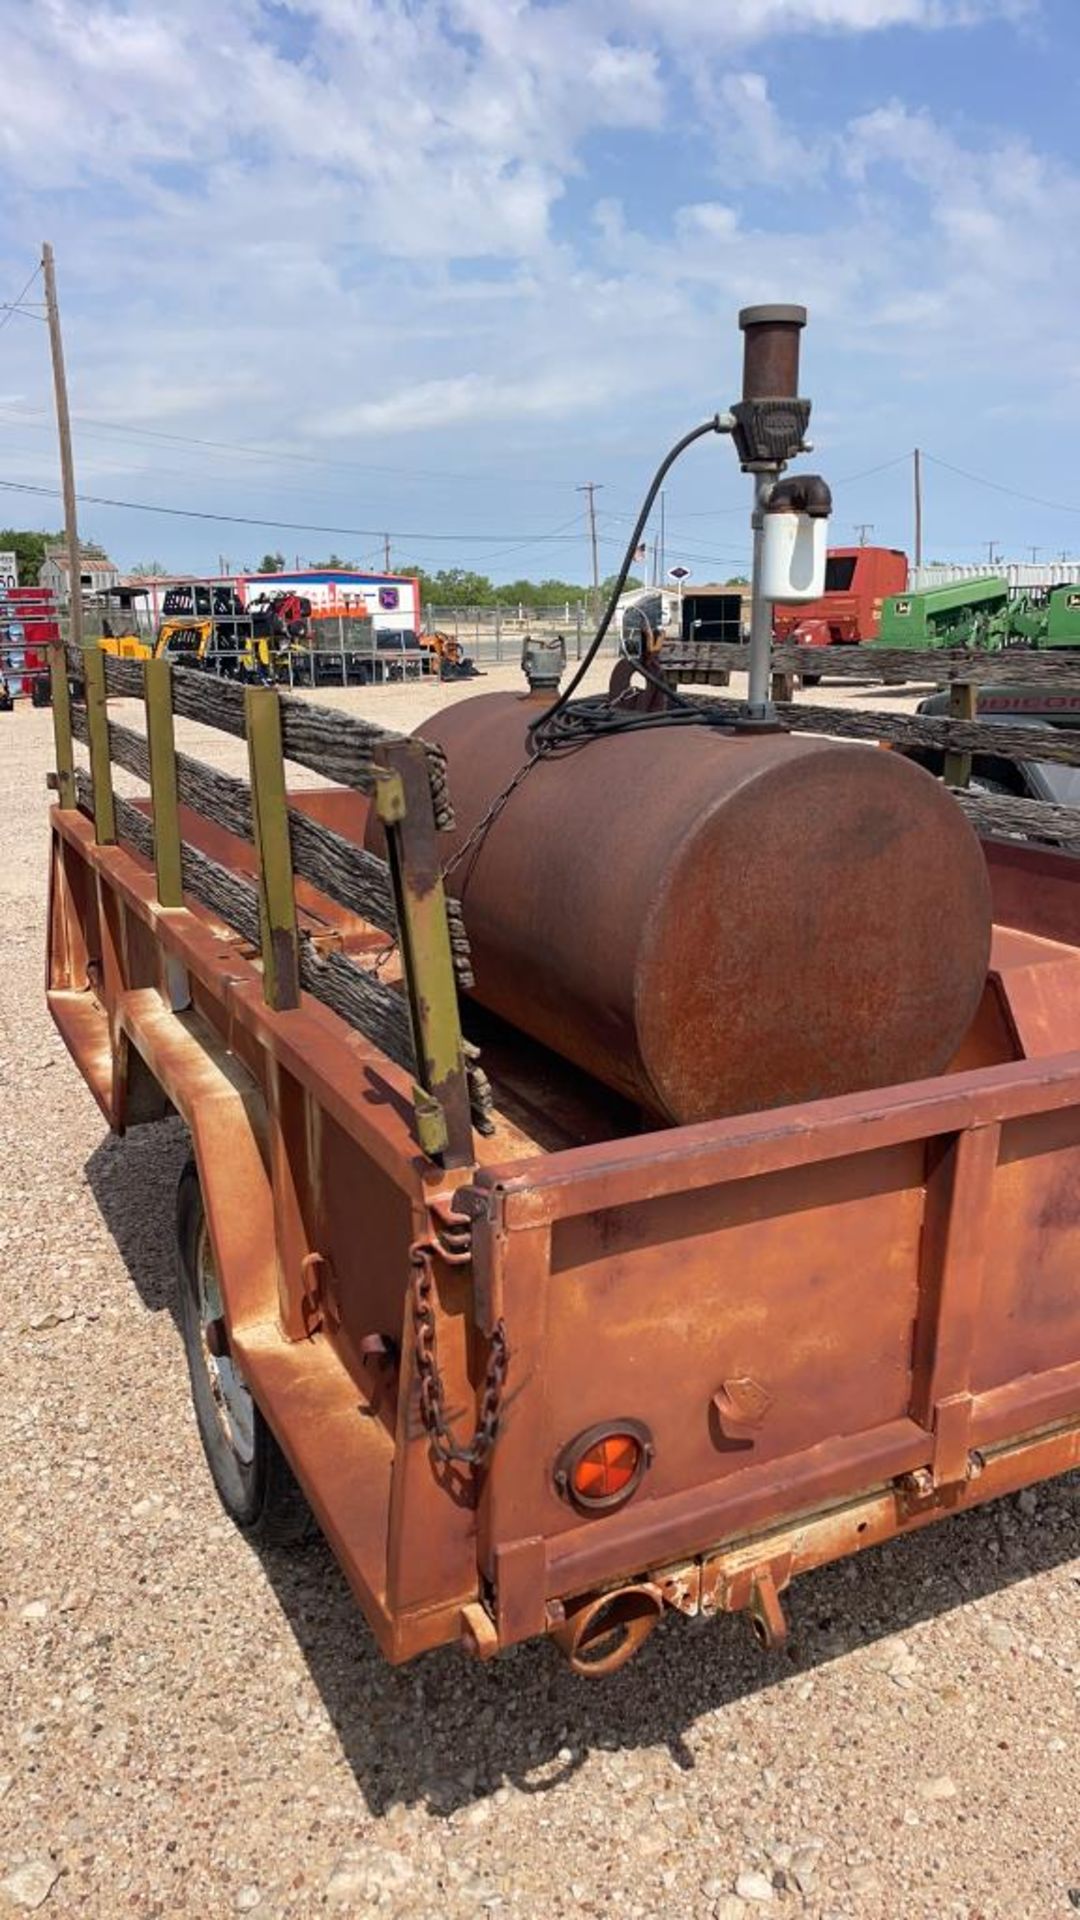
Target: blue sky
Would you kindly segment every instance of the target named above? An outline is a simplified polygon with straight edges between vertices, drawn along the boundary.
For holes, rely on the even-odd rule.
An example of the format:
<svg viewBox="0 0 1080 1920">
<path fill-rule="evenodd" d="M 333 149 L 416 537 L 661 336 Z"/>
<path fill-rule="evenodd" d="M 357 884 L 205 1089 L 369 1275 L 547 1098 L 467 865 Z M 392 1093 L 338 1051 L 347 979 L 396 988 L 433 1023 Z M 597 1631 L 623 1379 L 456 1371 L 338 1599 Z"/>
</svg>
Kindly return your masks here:
<svg viewBox="0 0 1080 1920">
<path fill-rule="evenodd" d="M 82 493 L 259 521 L 253 526 L 85 504 L 81 523 L 126 565 L 153 556 L 184 570 L 251 563 L 270 545 L 307 560 L 335 550 L 372 565 L 389 531 L 395 563 L 474 565 L 499 577 L 586 574 L 582 481 L 597 481 L 603 568 L 613 568 L 651 467 L 670 440 L 739 391 L 738 306 L 756 299 L 802 300 L 810 309 L 802 384 L 814 401 L 814 463 L 836 484 L 835 545 L 868 522 L 876 542 L 911 545 L 911 448 L 926 449 L 926 557 L 979 560 L 992 539 L 1012 555 L 1080 553 L 1080 481 L 1069 453 L 1080 421 L 1079 11 L 1074 0 L 322 0 L 0 1 L 6 56 L 0 140 L 0 299 L 19 293 L 47 237 L 57 251 Z M 727 445 L 707 442 L 671 478 L 667 555 L 714 579 L 746 564 L 746 487 Z M 33 316 L 0 314 L 0 480 L 49 490 L 57 484 L 45 329 Z M 58 501 L 0 486 L 0 522 L 56 523 Z"/>
</svg>

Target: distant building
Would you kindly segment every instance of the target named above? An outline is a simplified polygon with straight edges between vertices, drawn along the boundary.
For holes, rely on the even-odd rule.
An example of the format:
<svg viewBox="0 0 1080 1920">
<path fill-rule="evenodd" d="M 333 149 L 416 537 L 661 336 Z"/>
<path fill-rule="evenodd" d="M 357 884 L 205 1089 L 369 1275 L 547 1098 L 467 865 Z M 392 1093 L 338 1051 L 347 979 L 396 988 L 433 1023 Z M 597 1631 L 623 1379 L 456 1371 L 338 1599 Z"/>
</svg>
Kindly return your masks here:
<svg viewBox="0 0 1080 1920">
<path fill-rule="evenodd" d="M 119 569 L 100 549 L 88 550 L 84 548 L 81 553 L 80 586 L 82 594 L 95 593 L 115 587 L 120 579 Z M 66 548 L 51 547 L 46 549 L 46 556 L 39 573 L 39 584 L 51 590 L 60 605 L 69 603 L 69 560 Z"/>
<path fill-rule="evenodd" d="M 422 615 L 419 581 L 415 577 L 361 572 L 349 568 L 287 571 L 280 574 L 250 574 L 237 577 L 235 584 L 246 604 L 260 593 L 272 594 L 291 590 L 310 599 L 316 611 L 346 612 L 353 608 L 363 608 L 370 615 L 375 631 L 407 629 L 420 631 Z"/>
<path fill-rule="evenodd" d="M 192 575 L 120 577 L 113 571 L 112 582 L 125 590 L 143 595 L 150 619 L 156 625 L 162 616 L 164 596 L 170 588 L 188 585 L 232 587 L 245 607 L 261 595 L 273 596 L 290 590 L 310 600 L 314 613 L 346 613 L 352 610 L 366 610 L 375 631 L 420 630 L 422 619 L 420 585 L 416 577 L 364 572 L 348 569 L 298 570 L 276 574 L 246 573 L 199 576 Z M 91 565 L 89 556 L 84 556 L 84 565 Z"/>
</svg>

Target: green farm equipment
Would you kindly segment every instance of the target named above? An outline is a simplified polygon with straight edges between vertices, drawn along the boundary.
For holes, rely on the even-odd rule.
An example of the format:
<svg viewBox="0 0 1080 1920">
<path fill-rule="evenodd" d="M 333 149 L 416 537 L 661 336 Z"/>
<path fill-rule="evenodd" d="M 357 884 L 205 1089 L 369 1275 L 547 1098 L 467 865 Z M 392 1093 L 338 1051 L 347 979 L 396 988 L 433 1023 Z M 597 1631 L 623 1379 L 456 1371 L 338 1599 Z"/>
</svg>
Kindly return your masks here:
<svg viewBox="0 0 1080 1920">
<path fill-rule="evenodd" d="M 938 587 L 889 596 L 883 603 L 879 644 L 889 648 L 979 647 L 995 650 L 1010 647 L 1080 649 L 1080 586 L 1065 584 L 1046 591 L 1011 596 L 1007 580 L 994 576 L 957 581 Z"/>
<path fill-rule="evenodd" d="M 943 586 L 889 596 L 883 603 L 879 639 L 882 646 L 892 648 L 931 648 L 937 646 L 1002 646 L 1009 636 L 1009 586 L 1004 578 L 990 576 L 953 582 Z"/>
<path fill-rule="evenodd" d="M 1074 647 L 1080 648 L 1080 590 L 1075 585 L 1059 586 L 1050 593 L 1047 603 L 1047 627 L 1045 639 L 1039 643 L 1051 646 Z"/>
</svg>

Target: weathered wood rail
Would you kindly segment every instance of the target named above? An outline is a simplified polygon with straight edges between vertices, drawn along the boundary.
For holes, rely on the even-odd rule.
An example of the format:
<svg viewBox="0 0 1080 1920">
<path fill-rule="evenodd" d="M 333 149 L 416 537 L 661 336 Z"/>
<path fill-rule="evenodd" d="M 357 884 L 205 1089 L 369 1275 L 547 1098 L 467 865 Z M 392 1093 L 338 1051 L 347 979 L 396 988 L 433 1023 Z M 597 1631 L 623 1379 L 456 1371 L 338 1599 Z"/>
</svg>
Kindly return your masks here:
<svg viewBox="0 0 1080 1920">
<path fill-rule="evenodd" d="M 472 983 L 460 905 L 447 902 L 440 878 L 436 833 L 453 821 L 443 755 L 430 745 L 273 690 L 236 686 L 159 661 L 125 662 L 89 646 L 79 655 L 58 652 L 52 671 L 59 803 L 79 807 L 93 820 L 98 843 L 124 842 L 154 865 L 160 904 L 180 909 L 188 895 L 219 917 L 261 958 L 264 998 L 279 1013 L 298 1006 L 301 989 L 338 1013 L 414 1077 L 417 1133 L 423 1150 L 449 1167 L 472 1160 L 472 1126 L 490 1128 L 491 1090 L 461 1029 L 457 989 Z M 388 858 L 380 859 L 287 802 L 284 763 L 291 759 L 335 782 L 370 792 L 385 833 Z M 297 875 L 392 938 L 401 955 L 402 985 L 390 984 L 355 957 L 318 942 L 306 930 L 294 896 Z M 177 713 L 247 740 L 250 784 L 176 750 L 174 724 Z M 254 845 L 257 879 L 233 871 L 181 837 L 181 805 Z M 113 792 L 112 766 L 119 765 L 151 789 L 149 813 Z M 146 734 L 119 723 L 107 712 L 109 695 L 143 700 Z M 73 765 L 75 741 L 89 749 L 89 772 Z"/>
<path fill-rule="evenodd" d="M 861 646 L 817 648 L 782 645 L 772 648 L 771 663 L 774 674 L 819 676 L 871 684 L 911 684 L 944 686 L 954 681 L 982 683 L 1023 683 L 1080 690 L 1080 659 L 1074 651 L 1009 649 L 996 652 L 959 649 L 886 649 L 875 643 Z M 691 684 L 699 674 L 748 671 L 749 648 L 743 645 L 674 642 L 663 647 L 659 659 L 662 670 L 682 683 Z"/>
<path fill-rule="evenodd" d="M 400 741 L 405 737 L 355 716 L 313 703 L 296 694 L 278 693 L 283 756 L 335 783 L 373 794 L 376 784 L 376 753 L 388 743 Z M 245 739 L 245 687 L 197 669 L 180 667 L 174 671 L 172 682 L 173 713 L 240 738 Z M 110 697 L 144 698 L 142 663 L 103 655 L 106 691 Z M 440 830 L 454 825 L 443 753 L 434 742 L 423 743 L 428 765 L 436 823 Z M 69 650 L 69 661 L 76 678 L 82 677 L 82 661 Z"/>
<path fill-rule="evenodd" d="M 287 808 L 294 872 L 340 904 L 364 917 L 382 930 L 397 935 L 396 909 L 387 864 L 293 806 Z M 178 800 L 184 805 L 244 839 L 253 839 L 251 788 L 246 782 L 177 751 L 175 755 Z M 148 738 L 110 719 L 109 737 L 113 762 L 151 786 L 151 757 Z M 463 988 L 473 985 L 469 951 L 459 901 L 446 900 L 456 978 Z M 84 709 L 76 707 L 72 715 L 73 738 L 89 747 L 89 732 Z"/>
<path fill-rule="evenodd" d="M 400 995 L 339 952 L 320 952 L 302 932 L 298 941 L 299 977 L 304 990 L 339 1014 L 378 1045 L 393 1060 L 411 1074 L 417 1070 L 406 1004 Z M 181 843 L 181 865 L 184 890 L 215 914 L 257 953 L 261 942 L 258 886 L 230 871 L 188 843 Z M 117 837 L 149 860 L 154 858 L 154 831 L 150 820 L 134 803 L 115 797 Z M 87 814 L 93 815 L 93 783 L 88 773 L 77 767 L 75 778 L 78 803 Z"/>
<path fill-rule="evenodd" d="M 837 737 L 923 747 L 935 750 L 992 755 L 1012 761 L 1040 760 L 1071 766 L 1080 764 L 1080 731 L 1037 729 L 1017 725 L 982 723 L 940 716 L 892 714 L 777 700 L 776 711 L 785 724 L 801 730 Z M 710 697 L 701 701 L 703 710 L 714 714 L 719 709 L 735 718 L 740 710 L 738 701 Z"/>
<path fill-rule="evenodd" d="M 978 685 L 1023 687 L 1035 691 L 1048 712 L 1074 710 L 1080 722 L 1080 656 L 1076 652 L 1011 649 L 1002 652 L 884 649 L 876 645 L 831 649 L 774 646 L 771 659 L 776 710 L 783 723 L 793 729 L 834 737 L 926 749 L 944 755 L 944 777 L 963 811 L 980 831 L 1037 838 L 1080 853 L 1080 808 L 1017 796 L 968 792 L 972 756 L 982 755 L 1012 762 L 1037 761 L 1080 767 L 1080 728 L 1030 727 L 1004 720 L 1001 724 L 973 718 Z M 792 698 L 794 682 L 803 676 L 838 678 L 850 684 L 949 687 L 954 712 L 949 715 L 903 714 L 805 702 Z M 727 685 L 731 673 L 747 670 L 747 647 L 701 643 L 665 646 L 660 657 L 661 670 L 671 685 Z M 680 694 L 682 700 L 699 701 L 704 711 L 737 717 L 740 703 L 730 698 Z"/>
</svg>

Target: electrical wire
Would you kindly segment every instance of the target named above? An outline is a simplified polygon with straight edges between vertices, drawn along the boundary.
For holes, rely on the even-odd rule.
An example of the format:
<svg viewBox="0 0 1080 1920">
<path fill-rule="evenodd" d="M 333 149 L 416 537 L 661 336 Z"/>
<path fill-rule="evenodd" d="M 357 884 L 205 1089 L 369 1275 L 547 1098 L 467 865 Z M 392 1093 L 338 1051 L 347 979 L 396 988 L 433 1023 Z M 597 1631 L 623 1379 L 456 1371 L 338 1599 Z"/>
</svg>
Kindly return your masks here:
<svg viewBox="0 0 1080 1920">
<path fill-rule="evenodd" d="M 924 450 L 923 457 L 932 464 L 974 483 L 1016 499 L 1050 509 L 1075 515 L 1080 513 L 1080 506 L 1036 496 L 967 471 Z"/>
<path fill-rule="evenodd" d="M 634 664 L 652 684 L 664 692 L 669 703 L 664 712 L 645 714 L 620 709 L 620 697 L 600 696 L 569 705 L 574 692 L 594 660 L 610 626 L 651 508 L 668 471 L 686 448 L 709 433 L 725 431 L 719 413 L 684 435 L 668 452 L 654 476 L 639 513 L 622 562 L 597 629 L 569 685 L 528 730 L 528 754 L 480 818 L 442 871 L 449 874 L 468 858 L 469 864 L 457 890 L 462 898 L 486 834 L 515 791 L 542 758 L 581 745 L 605 732 L 633 731 L 648 723 L 686 721 L 701 723 L 704 717 L 639 661 Z"/>
<path fill-rule="evenodd" d="M 72 413 L 72 421 L 85 432 L 113 434 L 121 439 L 161 441 L 202 450 L 271 460 L 279 464 L 302 464 L 416 480 L 443 480 L 475 482 L 477 473 L 366 463 L 342 457 L 316 454 L 283 444 L 275 448 L 237 441 L 222 442 L 206 437 L 189 435 L 122 422 L 82 413 Z M 40 409 L 18 413 L 1 409 L 2 417 L 36 431 L 52 431 L 51 418 Z M 554 492 L 572 486 L 573 481 L 517 475 L 514 484 Z"/>
<path fill-rule="evenodd" d="M 709 434 L 724 432 L 721 415 L 717 413 L 684 435 L 668 452 L 654 474 L 628 542 L 622 563 L 596 631 L 569 684 L 529 729 L 529 743 L 534 754 L 543 753 L 547 741 L 554 743 L 553 724 L 565 710 L 596 656 L 608 631 L 655 500 L 669 470 L 688 447 Z"/>
<path fill-rule="evenodd" d="M 34 269 L 22 290 L 13 302 L 7 304 L 7 309 L 0 320 L 0 332 L 8 324 L 16 311 L 20 310 L 21 304 L 30 288 L 41 271 L 40 261 Z M 42 317 L 35 314 L 33 317 Z"/>
<path fill-rule="evenodd" d="M 256 529 L 326 534 L 381 541 L 387 533 L 398 544 L 411 541 L 420 544 L 447 542 L 458 544 L 474 540 L 514 544 L 524 549 L 543 543 L 559 543 L 571 536 L 559 531 L 546 534 L 461 532 L 435 533 L 300 523 L 138 502 L 80 492 L 76 497 L 80 503 L 217 523 L 248 526 Z M 42 497 L 62 498 L 59 489 L 0 479 L 0 489 Z"/>
</svg>

